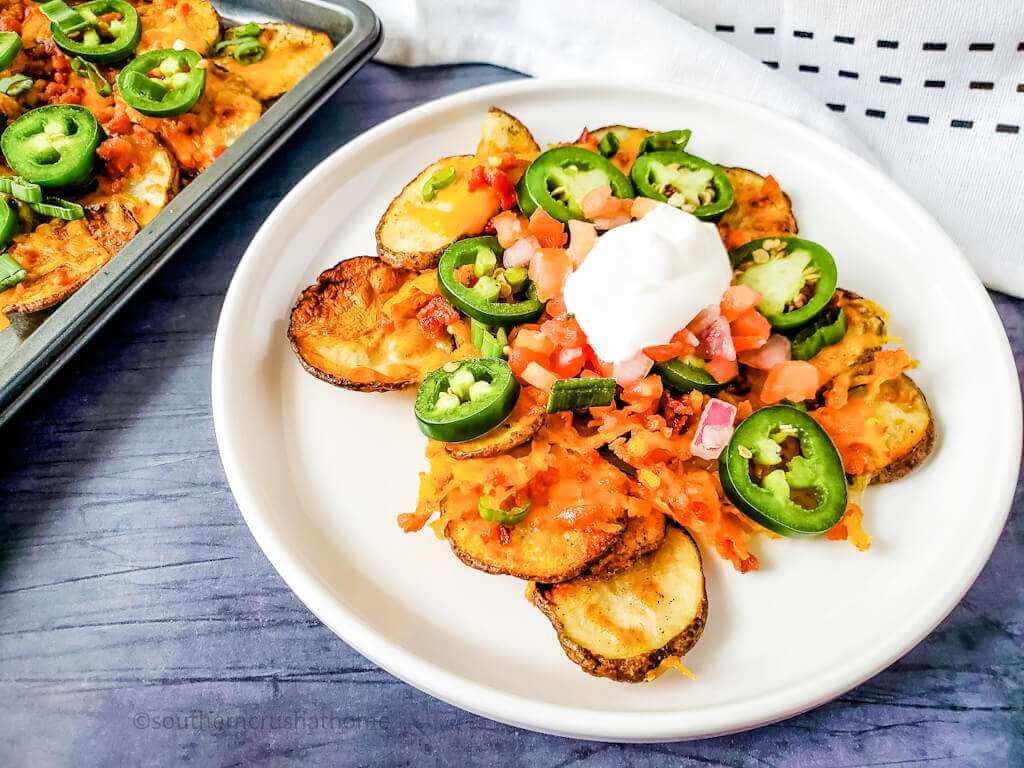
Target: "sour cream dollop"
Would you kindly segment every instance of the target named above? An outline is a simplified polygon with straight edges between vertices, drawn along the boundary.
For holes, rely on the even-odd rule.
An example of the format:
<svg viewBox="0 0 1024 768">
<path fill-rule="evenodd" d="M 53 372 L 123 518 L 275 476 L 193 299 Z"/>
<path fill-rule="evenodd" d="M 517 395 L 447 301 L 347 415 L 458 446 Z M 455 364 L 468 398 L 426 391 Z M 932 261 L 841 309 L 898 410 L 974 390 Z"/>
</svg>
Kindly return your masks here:
<svg viewBox="0 0 1024 768">
<path fill-rule="evenodd" d="M 578 269 L 569 275 L 564 286 L 564 298 L 568 311 L 574 313 L 591 346 L 601 360 L 611 363 L 623 362 L 635 357 L 645 347 L 666 343 L 705 307 L 718 302 L 731 281 L 732 271 L 728 256 L 715 226 L 667 204 L 661 204 L 637 221 L 614 228 L 601 237 Z"/>
</svg>

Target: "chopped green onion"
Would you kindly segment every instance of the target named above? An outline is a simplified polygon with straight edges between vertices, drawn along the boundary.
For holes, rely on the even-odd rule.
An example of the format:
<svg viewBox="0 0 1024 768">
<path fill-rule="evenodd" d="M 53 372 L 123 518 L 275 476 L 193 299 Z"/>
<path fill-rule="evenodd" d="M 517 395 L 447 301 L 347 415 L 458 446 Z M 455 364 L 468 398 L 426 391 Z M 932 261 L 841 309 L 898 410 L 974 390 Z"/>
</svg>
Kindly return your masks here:
<svg viewBox="0 0 1024 768">
<path fill-rule="evenodd" d="M 71 60 L 71 67 L 74 72 L 81 77 L 87 78 L 96 91 L 98 95 L 105 97 L 112 95 L 112 89 L 109 83 L 99 70 L 94 63 L 87 61 L 80 57 L 75 56 Z"/>
<path fill-rule="evenodd" d="M 528 270 L 524 267 L 514 267 L 505 270 L 503 273 L 504 278 L 514 293 L 518 292 L 525 284 L 528 278 Z"/>
<path fill-rule="evenodd" d="M 24 93 L 32 87 L 34 81 L 29 77 L 22 74 L 17 74 L 0 78 L 0 92 L 6 95 L 14 97 Z"/>
<path fill-rule="evenodd" d="M 22 47 L 22 40 L 18 33 L 10 31 L 4 31 L 0 33 L 0 70 L 8 68 Z"/>
<path fill-rule="evenodd" d="M 525 504 L 506 510 L 490 506 L 482 496 L 478 501 L 478 513 L 481 518 L 490 522 L 494 522 L 503 525 L 514 525 L 522 521 L 527 515 L 531 506 L 529 499 Z"/>
<path fill-rule="evenodd" d="M 549 397 L 546 411 L 550 413 L 606 406 L 611 404 L 615 395 L 616 384 L 614 379 L 590 377 L 558 380 L 554 382 Z"/>
<path fill-rule="evenodd" d="M 27 276 L 27 271 L 9 254 L 5 252 L 0 253 L 0 290 L 5 290 L 12 287 L 25 280 Z"/>
<path fill-rule="evenodd" d="M 616 154 L 620 146 L 620 142 L 618 138 L 613 132 L 609 131 L 602 138 L 598 144 L 598 148 L 601 155 L 605 157 L 611 157 Z"/>
<path fill-rule="evenodd" d="M 483 358 L 505 359 L 505 347 L 509 344 L 506 328 L 499 328 L 495 331 L 485 324 L 471 317 L 471 338 L 473 345 L 479 349 Z"/>
<path fill-rule="evenodd" d="M 474 272 L 477 277 L 481 277 L 494 274 L 497 264 L 497 258 L 493 251 L 489 248 L 481 247 L 477 252 L 474 264 Z"/>
<path fill-rule="evenodd" d="M 483 276 L 477 280 L 471 290 L 486 301 L 492 302 L 498 299 L 500 295 L 501 287 L 497 280 L 489 276 Z"/>
<path fill-rule="evenodd" d="M 29 182 L 18 176 L 4 176 L 0 178 L 0 193 L 7 194 L 22 202 L 29 203 L 38 203 L 42 201 L 42 190 L 39 185 Z"/>
<path fill-rule="evenodd" d="M 90 22 L 82 14 L 68 6 L 63 0 L 50 0 L 39 5 L 39 10 L 66 35 L 91 26 Z"/>
<path fill-rule="evenodd" d="M 241 37 L 235 37 L 223 40 L 214 47 L 214 52 L 217 53 L 226 49 L 235 60 L 243 64 L 251 64 L 262 59 L 265 54 L 265 49 L 256 37 L 245 36 Z"/>
<path fill-rule="evenodd" d="M 47 198 L 45 201 L 37 203 L 30 203 L 29 206 L 32 210 L 42 215 L 67 221 L 75 220 L 84 218 L 84 209 L 80 204 L 59 198 Z"/>
<path fill-rule="evenodd" d="M 455 181 L 457 174 L 455 166 L 448 166 L 437 171 L 427 180 L 422 189 L 422 197 L 424 201 L 430 201 L 434 199 L 437 191 L 449 186 Z"/>
<path fill-rule="evenodd" d="M 227 30 L 227 34 L 232 38 L 255 37 L 259 36 L 261 31 L 261 27 L 258 23 L 250 22 Z"/>
<path fill-rule="evenodd" d="M 461 367 L 450 376 L 448 391 L 457 396 L 462 401 L 469 400 L 472 386 L 477 382 L 472 372 L 467 367 Z"/>
<path fill-rule="evenodd" d="M 169 90 L 164 84 L 137 71 L 132 71 L 127 73 L 124 85 L 129 89 L 140 92 L 146 97 L 157 101 L 161 100 L 165 97 Z"/>
</svg>

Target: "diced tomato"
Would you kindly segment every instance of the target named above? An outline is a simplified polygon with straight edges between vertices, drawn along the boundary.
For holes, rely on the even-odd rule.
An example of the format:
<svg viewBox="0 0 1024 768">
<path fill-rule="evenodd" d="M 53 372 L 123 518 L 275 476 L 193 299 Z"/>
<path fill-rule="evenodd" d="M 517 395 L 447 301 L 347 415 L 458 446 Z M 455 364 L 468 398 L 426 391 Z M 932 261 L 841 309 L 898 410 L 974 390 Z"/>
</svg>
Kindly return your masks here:
<svg viewBox="0 0 1024 768">
<path fill-rule="evenodd" d="M 730 322 L 734 321 L 750 309 L 754 308 L 761 299 L 761 295 L 756 290 L 745 285 L 733 285 L 726 289 L 720 304 L 721 315 Z"/>
<path fill-rule="evenodd" d="M 598 145 L 597 139 L 592 135 L 585 126 L 578 137 L 573 144 L 590 148 L 591 149 L 596 152 Z"/>
<path fill-rule="evenodd" d="M 634 403 L 645 400 L 660 400 L 663 393 L 663 385 L 661 377 L 657 375 L 649 375 L 623 388 L 622 393 L 622 399 L 628 403 Z"/>
<path fill-rule="evenodd" d="M 571 219 L 568 224 L 570 238 L 568 249 L 569 256 L 575 267 L 580 266 L 597 241 L 598 237 L 596 228 L 592 223 Z"/>
<path fill-rule="evenodd" d="M 593 370 L 598 372 L 602 377 L 611 377 L 614 366 L 601 360 L 590 345 L 586 344 L 583 349 L 587 362 Z"/>
<path fill-rule="evenodd" d="M 510 367 L 515 375 L 521 378 L 523 372 L 529 363 L 534 362 L 546 367 L 550 365 L 550 361 L 549 356 L 523 347 L 517 347 L 513 345 L 509 353 L 508 362 Z"/>
<path fill-rule="evenodd" d="M 499 243 L 503 249 L 509 248 L 525 234 L 528 222 L 526 218 L 512 211 L 504 211 L 491 219 L 491 224 L 494 229 Z"/>
<path fill-rule="evenodd" d="M 607 219 L 624 215 L 628 218 L 633 203 L 632 199 L 623 200 L 613 196 L 610 185 L 602 185 L 591 190 L 581 201 L 581 207 L 585 217 L 592 221 L 599 219 Z"/>
<path fill-rule="evenodd" d="M 546 309 L 547 314 L 553 318 L 562 318 L 568 313 L 563 298 L 557 297 L 547 302 Z"/>
<path fill-rule="evenodd" d="M 536 287 L 538 296 L 541 301 L 546 301 L 560 295 L 566 278 L 573 268 L 566 249 L 560 248 L 542 248 L 531 259 L 529 267 L 529 277 Z"/>
<path fill-rule="evenodd" d="M 539 205 L 529 219 L 528 230 L 536 236 L 542 247 L 547 248 L 563 248 L 568 242 L 569 238 L 564 225 L 548 213 Z"/>
<path fill-rule="evenodd" d="M 521 329 L 517 334 L 513 345 L 518 348 L 520 347 L 537 352 L 545 356 L 549 356 L 554 350 L 555 345 L 545 334 L 540 331 L 528 329 Z"/>
<path fill-rule="evenodd" d="M 447 326 L 459 320 L 460 315 L 442 296 L 435 296 L 422 307 L 417 313 L 417 320 L 422 333 L 428 338 L 435 339 L 441 339 L 447 332 Z"/>
<path fill-rule="evenodd" d="M 750 308 L 730 322 L 731 331 L 734 336 L 753 336 L 767 340 L 771 333 L 771 326 L 767 319 L 754 308 Z"/>
<path fill-rule="evenodd" d="M 632 200 L 630 211 L 630 216 L 635 219 L 640 219 L 655 209 L 660 203 L 653 199 L 642 197 L 637 197 Z"/>
<path fill-rule="evenodd" d="M 593 220 L 595 228 L 602 231 L 606 231 L 630 223 L 631 219 L 627 212 L 621 212 L 612 216 L 602 217 L 598 217 Z"/>
<path fill-rule="evenodd" d="M 478 165 L 471 170 L 468 184 L 470 191 L 475 191 L 489 186 L 498 196 L 500 206 L 504 211 L 514 208 L 517 203 L 515 188 L 506 172 L 498 168 L 490 168 L 483 165 Z"/>
<path fill-rule="evenodd" d="M 718 383 L 724 383 L 736 377 L 739 372 L 738 365 L 735 360 L 731 361 L 723 359 L 712 359 L 706 363 L 705 368 Z"/>
<path fill-rule="evenodd" d="M 549 391 L 557 378 L 551 371 L 536 362 L 529 362 L 520 377 L 527 383 L 542 390 Z"/>
<path fill-rule="evenodd" d="M 582 370 L 586 360 L 583 347 L 573 347 L 571 348 L 561 348 L 553 355 L 553 371 L 560 378 L 572 378 L 578 376 Z"/>
<path fill-rule="evenodd" d="M 643 348 L 644 354 L 656 362 L 663 362 L 674 359 L 678 357 L 690 354 L 694 351 L 692 347 L 682 342 L 673 342 L 671 343 Z"/>
<path fill-rule="evenodd" d="M 585 336 L 577 321 L 571 317 L 567 319 L 553 319 L 545 321 L 541 326 L 541 330 L 557 347 L 582 347 L 586 340 Z"/>
<path fill-rule="evenodd" d="M 760 398 L 763 403 L 768 404 L 776 403 L 786 399 L 797 402 L 815 397 L 819 384 L 818 371 L 811 363 L 805 361 L 789 360 L 778 364 L 769 371 L 763 385 Z"/>
</svg>

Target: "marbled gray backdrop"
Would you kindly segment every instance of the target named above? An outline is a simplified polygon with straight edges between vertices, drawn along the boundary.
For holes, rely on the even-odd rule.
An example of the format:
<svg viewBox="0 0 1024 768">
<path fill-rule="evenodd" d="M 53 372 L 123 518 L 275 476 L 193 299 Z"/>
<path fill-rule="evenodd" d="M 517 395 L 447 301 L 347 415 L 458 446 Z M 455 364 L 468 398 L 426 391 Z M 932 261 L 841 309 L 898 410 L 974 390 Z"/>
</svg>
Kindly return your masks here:
<svg viewBox="0 0 1024 768">
<path fill-rule="evenodd" d="M 993 768 L 1024 765 L 1024 568 L 1024 525 L 1019 504 L 990 562 L 962 604 L 923 644 L 876 678 L 816 711 L 751 733 L 699 742 L 643 746 L 577 742 L 518 730 L 456 710 L 413 689 L 368 663 L 317 622 L 277 576 L 252 539 L 235 507 L 218 459 L 210 410 L 210 360 L 217 315 L 233 269 L 253 234 L 283 194 L 332 149 L 388 117 L 449 92 L 517 76 L 488 66 L 399 70 L 371 64 L 344 87 L 208 225 L 0 435 L 0 766 L 289 766 L 293 765 L 638 766 L 671 765 L 799 768 L 873 766 Z M 1024 358 L 1024 302 L 993 296 L 1016 350 L 1018 370 Z M 226 727 L 210 714 L 273 716 L 263 727 Z M 983 393 L 984 364 L 964 350 L 964 365 L 979 364 L 979 393 Z M 166 723 L 145 718 L 171 714 Z"/>
</svg>

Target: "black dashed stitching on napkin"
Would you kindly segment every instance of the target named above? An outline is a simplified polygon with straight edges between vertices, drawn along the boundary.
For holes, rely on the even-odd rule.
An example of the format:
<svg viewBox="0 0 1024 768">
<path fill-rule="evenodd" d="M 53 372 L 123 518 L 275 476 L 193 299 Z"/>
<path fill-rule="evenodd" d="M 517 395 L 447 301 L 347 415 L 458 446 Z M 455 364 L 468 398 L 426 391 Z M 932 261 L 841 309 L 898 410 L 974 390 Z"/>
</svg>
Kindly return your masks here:
<svg viewBox="0 0 1024 768">
<path fill-rule="evenodd" d="M 1018 43 L 1017 50 L 1019 52 L 1024 52 L 1024 41 L 1022 41 Z"/>
<path fill-rule="evenodd" d="M 830 103 L 826 103 L 826 106 L 831 110 L 835 112 L 845 112 L 846 108 L 845 104 Z"/>
<path fill-rule="evenodd" d="M 924 87 L 929 88 L 944 88 L 947 83 L 943 80 L 924 80 Z"/>
<path fill-rule="evenodd" d="M 869 117 L 884 119 L 886 114 L 884 110 L 872 109 L 865 109 L 865 115 Z"/>
<path fill-rule="evenodd" d="M 768 35 L 775 34 L 775 27 L 754 27 L 754 33 L 760 35 Z"/>
<path fill-rule="evenodd" d="M 880 83 L 890 84 L 894 84 L 898 85 L 902 83 L 902 78 L 897 76 L 891 76 L 883 75 L 879 77 Z"/>
<path fill-rule="evenodd" d="M 1002 124 L 997 124 L 995 129 L 997 133 L 1019 134 L 1020 130 L 1020 125 Z"/>
<path fill-rule="evenodd" d="M 1016 86 L 1016 91 L 1019 93 L 1024 93 L 1024 83 L 1021 83 Z"/>
<path fill-rule="evenodd" d="M 947 48 L 947 44 L 943 42 L 941 43 L 931 42 L 927 42 L 922 45 L 922 50 L 927 51 L 945 51 Z"/>
<path fill-rule="evenodd" d="M 769 67 L 774 69 L 778 69 L 779 65 L 780 64 L 776 61 L 762 61 L 763 64 Z"/>
<path fill-rule="evenodd" d="M 930 122 L 930 118 L 928 116 L 920 115 L 907 115 L 907 122 L 911 123 L 922 124 L 927 124 Z"/>
<path fill-rule="evenodd" d="M 994 87 L 994 83 L 989 81 L 973 81 L 969 83 L 969 88 L 973 90 L 984 90 L 991 91 Z"/>
<path fill-rule="evenodd" d="M 879 48 L 894 49 L 898 48 L 898 41 L 888 40 L 883 40 L 879 39 L 881 40 L 877 40 L 877 47 Z"/>
<path fill-rule="evenodd" d="M 853 45 L 855 42 L 855 37 L 851 36 L 845 36 L 835 35 L 834 38 L 834 42 L 842 44 L 846 44 Z"/>
<path fill-rule="evenodd" d="M 716 32 L 730 32 L 730 33 L 735 31 L 734 25 L 716 24 L 715 29 Z"/>
<path fill-rule="evenodd" d="M 969 51 L 989 52 L 994 50 L 994 43 L 971 43 L 969 46 Z"/>
<path fill-rule="evenodd" d="M 802 72 L 816 73 L 820 72 L 820 67 L 816 65 L 799 65 L 798 70 Z"/>
<path fill-rule="evenodd" d="M 968 129 L 973 128 L 973 120 L 952 119 L 949 127 L 956 128 L 963 128 Z"/>
<path fill-rule="evenodd" d="M 810 31 L 794 30 L 792 35 L 796 38 L 813 39 L 814 33 Z"/>
<path fill-rule="evenodd" d="M 838 70 L 838 76 L 841 77 L 853 79 L 859 79 L 859 73 L 851 71 L 845 70 Z"/>
</svg>

